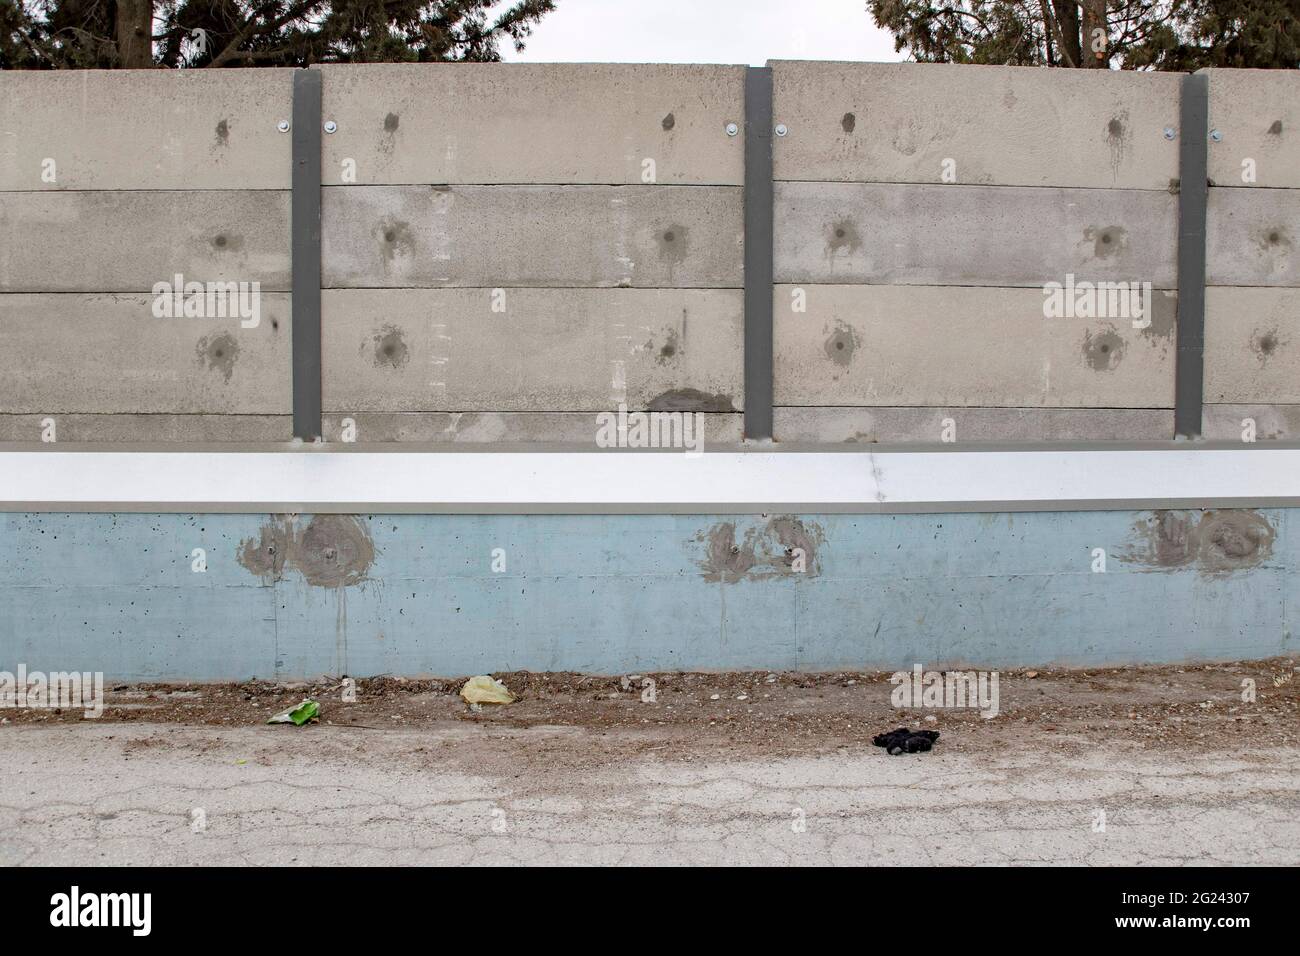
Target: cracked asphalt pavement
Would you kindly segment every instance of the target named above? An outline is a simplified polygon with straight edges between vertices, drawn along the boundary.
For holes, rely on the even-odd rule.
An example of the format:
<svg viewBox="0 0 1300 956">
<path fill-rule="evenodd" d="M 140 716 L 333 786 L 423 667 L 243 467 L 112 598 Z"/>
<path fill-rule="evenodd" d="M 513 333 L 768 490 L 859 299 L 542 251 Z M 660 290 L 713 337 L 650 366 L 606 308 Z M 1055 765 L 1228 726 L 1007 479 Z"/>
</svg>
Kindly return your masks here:
<svg viewBox="0 0 1300 956">
<path fill-rule="evenodd" d="M 963 746 L 959 727 L 931 753 L 890 758 L 868 741 L 841 743 L 804 755 L 783 750 L 767 754 L 678 739 L 671 727 L 509 726 L 469 722 L 415 728 L 214 726 L 90 721 L 8 725 L 0 735 L 0 865 L 192 864 L 810 864 L 1300 864 L 1300 746 L 1235 748 L 1221 739 L 1202 751 L 1150 749 L 1124 740 L 1068 746 L 996 745 L 996 736 Z"/>
</svg>

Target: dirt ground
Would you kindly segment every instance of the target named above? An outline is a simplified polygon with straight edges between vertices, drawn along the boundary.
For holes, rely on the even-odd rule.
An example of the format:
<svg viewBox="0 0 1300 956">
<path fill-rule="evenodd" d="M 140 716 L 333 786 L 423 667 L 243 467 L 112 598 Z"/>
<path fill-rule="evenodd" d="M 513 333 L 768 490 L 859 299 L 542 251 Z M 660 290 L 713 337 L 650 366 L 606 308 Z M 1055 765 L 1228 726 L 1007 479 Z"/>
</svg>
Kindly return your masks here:
<svg viewBox="0 0 1300 956">
<path fill-rule="evenodd" d="M 470 707 L 458 696 L 466 678 L 421 680 L 381 676 L 355 680 L 355 702 L 344 703 L 342 677 L 323 677 L 313 682 L 250 682 L 238 684 L 137 684 L 106 687 L 106 708 L 99 722 L 139 722 L 218 726 L 261 726 L 272 715 L 311 697 L 321 704 L 319 723 L 302 727 L 268 726 L 267 734 L 310 734 L 317 725 L 373 729 L 418 728 L 465 722 L 493 727 L 647 728 L 646 746 L 669 746 L 684 755 L 697 751 L 746 757 L 806 755 L 859 746 L 875 734 L 903 725 L 940 731 L 939 748 L 974 753 L 985 747 L 1082 748 L 1104 741 L 1120 741 L 1143 748 L 1212 750 L 1300 744 L 1300 670 L 1294 658 L 1262 661 L 1093 669 L 1023 669 L 1000 672 L 998 716 L 987 720 L 974 709 L 893 708 L 889 672 L 789 673 L 655 673 L 609 676 L 562 673 L 509 672 L 492 674 L 517 696 L 515 704 Z M 81 711 L 0 710 L 7 723 L 54 723 L 86 720 Z M 1254 681 L 1254 702 L 1242 700 L 1245 680 Z"/>
</svg>

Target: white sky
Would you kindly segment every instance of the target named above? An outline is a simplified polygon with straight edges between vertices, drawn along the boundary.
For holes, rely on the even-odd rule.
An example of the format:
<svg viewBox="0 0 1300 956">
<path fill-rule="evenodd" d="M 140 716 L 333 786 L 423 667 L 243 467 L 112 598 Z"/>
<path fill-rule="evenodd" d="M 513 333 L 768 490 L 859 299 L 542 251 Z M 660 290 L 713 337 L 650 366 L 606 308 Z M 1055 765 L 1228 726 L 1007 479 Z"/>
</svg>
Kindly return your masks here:
<svg viewBox="0 0 1300 956">
<path fill-rule="evenodd" d="M 618 62 L 705 63 L 762 65 L 769 59 L 797 59 L 897 61 L 903 57 L 894 51 L 892 35 L 874 25 L 864 0 L 557 0 L 557 9 L 542 19 L 520 55 L 508 42 L 502 42 L 502 57 L 507 61 L 550 62 Z"/>
</svg>

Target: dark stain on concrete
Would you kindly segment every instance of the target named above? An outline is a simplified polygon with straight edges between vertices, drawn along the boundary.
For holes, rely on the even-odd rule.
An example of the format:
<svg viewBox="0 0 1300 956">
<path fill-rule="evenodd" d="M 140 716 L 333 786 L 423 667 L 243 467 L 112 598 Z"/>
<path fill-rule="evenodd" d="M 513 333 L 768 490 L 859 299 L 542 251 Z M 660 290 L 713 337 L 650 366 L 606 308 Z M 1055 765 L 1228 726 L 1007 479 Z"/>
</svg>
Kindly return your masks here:
<svg viewBox="0 0 1300 956">
<path fill-rule="evenodd" d="M 672 224 L 655 235 L 659 256 L 674 265 L 684 262 L 687 254 L 687 228 L 677 224 Z"/>
<path fill-rule="evenodd" d="M 694 388 L 682 388 L 666 391 L 648 402 L 648 410 L 669 412 L 674 411 L 705 412 L 736 412 L 731 396 L 723 394 L 711 394 Z"/>
<path fill-rule="evenodd" d="M 1086 361 L 1091 368 L 1098 372 L 1114 370 L 1122 359 L 1125 345 L 1124 339 L 1114 330 L 1106 330 L 1095 335 L 1090 331 L 1085 333 L 1082 350 Z"/>
<path fill-rule="evenodd" d="M 1216 511 L 1156 511 L 1134 522 L 1133 538 L 1128 547 L 1117 554 L 1121 560 L 1158 569 L 1192 567 L 1209 576 L 1219 576 L 1261 565 L 1271 556 L 1276 532 L 1266 517 L 1252 510 L 1220 510 Z"/>
<path fill-rule="evenodd" d="M 383 130 L 377 145 L 378 151 L 386 156 L 391 156 L 395 147 L 396 139 L 395 135 L 399 128 L 400 120 L 397 114 L 390 112 L 385 115 L 383 126 Z"/>
<path fill-rule="evenodd" d="M 293 534 L 291 519 L 274 515 L 271 520 L 260 529 L 259 537 L 242 540 L 237 553 L 237 560 L 242 566 L 268 583 L 280 580 L 282 575 Z"/>
<path fill-rule="evenodd" d="M 1265 229 L 1259 233 L 1257 241 L 1262 250 L 1269 251 L 1278 249 L 1289 250 L 1292 245 L 1292 241 L 1285 227 L 1276 226 Z"/>
<path fill-rule="evenodd" d="M 661 126 L 664 131 L 672 131 L 675 125 L 675 119 L 674 114 L 670 112 L 662 118 Z"/>
<path fill-rule="evenodd" d="M 837 365 L 846 367 L 851 363 L 853 355 L 859 344 L 854 330 L 842 322 L 838 322 L 835 329 L 824 344 L 824 350 L 828 358 Z"/>
<path fill-rule="evenodd" d="M 1283 343 L 1278 328 L 1268 330 L 1258 329 L 1254 330 L 1251 340 L 1251 348 L 1259 361 L 1262 368 L 1267 363 Z"/>
<path fill-rule="evenodd" d="M 828 255 L 835 256 L 841 250 L 845 250 L 847 254 L 852 254 L 861 248 L 861 240 L 857 227 L 851 220 L 842 219 L 827 227 L 826 246 Z"/>
<path fill-rule="evenodd" d="M 229 332 L 223 332 L 202 337 L 196 345 L 196 353 L 199 363 L 211 371 L 219 371 L 227 383 L 231 380 L 233 369 L 241 347 Z"/>
<path fill-rule="evenodd" d="M 1273 122 L 1269 128 L 1268 133 L 1276 135 L 1280 135 L 1283 130 L 1283 122 L 1279 119 Z"/>
<path fill-rule="evenodd" d="M 1111 118 L 1107 125 L 1107 141 L 1110 153 L 1110 161 L 1114 174 L 1118 175 L 1119 169 L 1124 160 L 1128 145 L 1126 124 L 1129 117 L 1126 111 Z"/>
<path fill-rule="evenodd" d="M 299 528 L 297 516 L 274 516 L 260 529 L 259 536 L 241 541 L 237 554 L 238 563 L 268 583 L 282 579 L 285 568 L 297 570 L 310 585 L 321 587 L 347 587 L 365 581 L 377 553 L 366 526 L 360 518 L 350 515 L 319 515 L 311 517 L 305 528 Z"/>
<path fill-rule="evenodd" d="M 1122 226 L 1109 226 L 1105 227 L 1089 227 L 1084 230 L 1084 240 L 1093 243 L 1095 258 L 1107 258 L 1118 253 L 1127 247 L 1128 241 L 1127 232 Z"/>
<path fill-rule="evenodd" d="M 841 127 L 844 133 L 853 133 L 856 125 L 856 118 L 854 112 L 847 112 L 843 114 L 841 121 Z"/>
<path fill-rule="evenodd" d="M 1189 513 L 1172 511 L 1157 511 L 1147 518 L 1138 520 L 1133 527 L 1134 532 L 1141 537 L 1144 551 L 1138 552 L 1130 551 L 1121 556 L 1126 558 L 1131 554 L 1142 554 L 1141 562 L 1160 567 L 1180 567 L 1190 563 L 1196 552 L 1192 543 L 1193 519 Z"/>
<path fill-rule="evenodd" d="M 705 580 L 714 583 L 734 584 L 744 580 L 758 580 L 796 576 L 815 576 L 820 573 L 819 549 L 824 541 L 824 529 L 814 522 L 805 522 L 797 516 L 773 516 L 761 527 L 755 525 L 746 529 L 741 539 L 737 542 L 735 521 L 724 521 L 697 533 L 693 541 L 704 546 L 704 554 L 698 562 Z M 794 565 L 802 550 L 804 571 L 796 571 Z"/>
<path fill-rule="evenodd" d="M 222 119 L 216 125 L 215 130 L 217 146 L 224 147 L 228 145 L 229 137 L 229 125 L 227 119 Z"/>
<path fill-rule="evenodd" d="M 239 252 L 243 250 L 245 242 L 242 236 L 222 234 L 218 234 L 211 239 L 211 244 L 214 250 L 218 252 Z"/>
<path fill-rule="evenodd" d="M 1179 177 L 1171 177 L 1169 180 L 1167 190 L 1172 195 L 1178 195 L 1181 190 L 1181 181 Z"/>
<path fill-rule="evenodd" d="M 654 360 L 660 365 L 667 365 L 675 361 L 679 358 L 681 351 L 678 330 L 674 327 L 669 327 L 666 331 L 664 344 L 658 348 Z M 651 349 L 655 348 L 653 340 L 646 345 Z"/>
<path fill-rule="evenodd" d="M 386 264 L 391 264 L 398 256 L 407 257 L 414 253 L 415 243 L 409 223 L 403 220 L 387 219 L 380 223 L 374 232 L 379 241 L 380 252 Z"/>
<path fill-rule="evenodd" d="M 818 560 L 818 550 L 824 539 L 824 531 L 820 525 L 814 522 L 805 523 L 802 519 L 794 516 L 777 516 L 769 520 L 765 533 L 774 534 L 781 550 L 777 560 L 777 566 L 793 573 L 814 575 L 820 572 Z M 797 573 L 793 569 L 796 556 L 796 549 L 801 550 L 804 558 L 805 571 Z"/>
<path fill-rule="evenodd" d="M 747 575 L 755 564 L 753 537 L 753 529 L 746 533 L 745 539 L 739 545 L 735 539 L 735 524 L 731 522 L 721 522 L 708 531 L 700 533 L 696 538 L 705 542 L 705 556 L 701 565 L 706 582 L 736 583 Z"/>
<path fill-rule="evenodd" d="M 1176 297 L 1160 290 L 1153 289 L 1149 300 L 1143 302 L 1151 323 L 1139 331 L 1149 339 L 1171 339 L 1176 331 Z"/>
<path fill-rule="evenodd" d="M 373 353 L 373 362 L 376 367 L 400 368 L 409 362 L 409 349 L 404 340 L 403 329 L 388 323 L 372 334 L 370 343 Z"/>
<path fill-rule="evenodd" d="M 305 529 L 295 537 L 289 560 L 311 585 L 323 587 L 343 587 L 357 584 L 364 580 L 375 558 L 375 549 L 367 529 L 358 517 L 351 515 L 321 515 L 312 517 Z"/>
<path fill-rule="evenodd" d="M 1198 536 L 1201 542 L 1200 557 L 1203 565 L 1209 572 L 1225 572 L 1257 565 L 1271 555 L 1275 532 L 1266 519 L 1254 513 L 1225 511 L 1211 513 L 1205 516 L 1198 527 Z"/>
</svg>

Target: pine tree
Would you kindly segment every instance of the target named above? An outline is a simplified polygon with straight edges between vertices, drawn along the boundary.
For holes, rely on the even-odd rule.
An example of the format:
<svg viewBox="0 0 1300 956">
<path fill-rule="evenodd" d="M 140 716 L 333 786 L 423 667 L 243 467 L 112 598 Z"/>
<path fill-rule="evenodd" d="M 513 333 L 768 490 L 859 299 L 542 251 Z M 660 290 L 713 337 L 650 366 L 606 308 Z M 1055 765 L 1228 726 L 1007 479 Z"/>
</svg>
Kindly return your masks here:
<svg viewBox="0 0 1300 956">
<path fill-rule="evenodd" d="M 896 50 L 908 52 L 916 61 L 1189 71 L 1205 67 L 1300 68 L 1300 0 L 952 0 L 937 6 L 932 0 L 868 0 L 867 7 L 877 25 L 894 33 Z"/>
<path fill-rule="evenodd" d="M 0 68 L 42 69 L 261 66 L 301 66 L 325 62 L 382 62 L 499 61 L 501 43 L 507 40 L 520 50 L 535 24 L 555 7 L 555 0 L 518 0 L 494 15 L 497 0 L 0 0 Z"/>
</svg>

